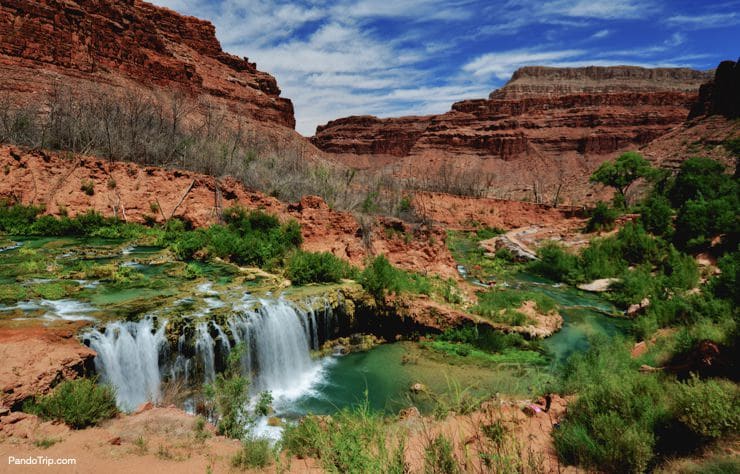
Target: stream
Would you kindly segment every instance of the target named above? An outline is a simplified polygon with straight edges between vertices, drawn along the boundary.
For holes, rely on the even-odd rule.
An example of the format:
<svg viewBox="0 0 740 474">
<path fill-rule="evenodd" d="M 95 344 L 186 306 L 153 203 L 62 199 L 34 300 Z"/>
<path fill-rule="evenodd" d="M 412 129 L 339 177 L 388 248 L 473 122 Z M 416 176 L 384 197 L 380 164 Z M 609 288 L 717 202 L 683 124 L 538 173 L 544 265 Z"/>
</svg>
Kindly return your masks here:
<svg viewBox="0 0 740 474">
<path fill-rule="evenodd" d="M 627 330 L 629 321 L 605 316 L 618 311 L 598 296 L 521 273 L 510 278 L 506 285 L 545 293 L 560 303 L 564 322 L 563 329 L 543 342 L 551 364 L 544 367 L 511 366 L 489 367 L 458 363 L 408 341 L 385 344 L 365 352 L 318 358 L 311 356 L 329 336 L 333 319 L 330 308 L 315 304 L 298 304 L 261 289 L 259 278 L 240 280 L 226 264 L 202 264 L 195 280 L 182 277 L 183 264 L 165 260 L 161 248 L 124 246 L 120 241 L 37 238 L 17 240 L 18 244 L 0 251 L 0 296 L 15 291 L 20 298 L 17 302 L 5 296 L 0 301 L 0 324 L 11 325 L 36 323 L 47 324 L 78 320 L 88 322 L 79 339 L 99 353 L 94 362 L 101 381 L 115 386 L 119 407 L 129 412 L 145 401 L 162 399 L 164 383 L 177 381 L 185 392 L 213 381 L 217 373 L 224 369 L 229 354 L 239 342 L 246 347 L 239 363 L 243 373 L 250 377 L 252 394 L 270 390 L 274 398 L 275 416 L 290 419 L 309 413 L 327 414 L 365 400 L 372 408 L 393 413 L 412 404 L 424 407 L 424 400 L 415 400 L 408 390 L 413 383 L 421 383 L 438 393 L 453 389 L 456 384 L 484 393 L 509 393 L 526 396 L 539 376 L 545 376 L 575 352 L 586 350 L 589 337 L 600 334 L 612 337 Z M 127 277 L 125 282 L 97 280 L 94 276 L 111 270 L 111 266 Z M 258 423 L 258 431 L 272 437 L 280 429 L 268 427 L 265 418 Z M 179 327 L 179 336 L 167 335 L 168 324 Z M 191 398 L 181 402 L 186 409 L 193 409 Z M 43 267 L 56 269 L 39 279 Z"/>
</svg>

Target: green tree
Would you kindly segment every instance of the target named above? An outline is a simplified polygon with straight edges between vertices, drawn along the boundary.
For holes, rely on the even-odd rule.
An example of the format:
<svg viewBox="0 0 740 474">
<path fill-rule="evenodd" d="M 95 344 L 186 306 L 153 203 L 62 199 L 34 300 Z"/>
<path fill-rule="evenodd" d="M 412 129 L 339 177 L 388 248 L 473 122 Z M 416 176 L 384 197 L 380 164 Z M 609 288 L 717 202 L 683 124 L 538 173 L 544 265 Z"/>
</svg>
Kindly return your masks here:
<svg viewBox="0 0 740 474">
<path fill-rule="evenodd" d="M 636 152 L 626 152 L 621 155 L 614 161 L 609 161 L 604 163 L 594 172 L 590 178 L 591 182 L 600 183 L 607 186 L 612 187 L 616 190 L 621 201 L 626 207 L 627 203 L 627 198 L 626 194 L 629 188 L 637 179 L 650 177 L 653 173 L 653 169 L 650 164 L 643 156 Z"/>
</svg>

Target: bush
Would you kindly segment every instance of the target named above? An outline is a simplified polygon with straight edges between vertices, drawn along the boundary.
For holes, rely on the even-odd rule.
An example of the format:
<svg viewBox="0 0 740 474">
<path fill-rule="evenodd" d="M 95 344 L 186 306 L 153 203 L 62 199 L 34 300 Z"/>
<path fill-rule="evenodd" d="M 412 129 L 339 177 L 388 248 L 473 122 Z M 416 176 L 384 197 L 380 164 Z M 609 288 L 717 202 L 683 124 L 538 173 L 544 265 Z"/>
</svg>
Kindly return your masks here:
<svg viewBox="0 0 740 474">
<path fill-rule="evenodd" d="M 656 431 L 668 418 L 668 409 L 665 389 L 656 376 L 638 373 L 626 347 L 620 340 L 609 342 L 599 339 L 591 341 L 591 347 L 585 354 L 573 356 L 566 366 L 563 379 L 566 392 L 579 391 L 579 398 L 569 407 L 568 412 L 559 429 L 554 432 L 555 446 L 561 458 L 567 462 L 609 472 L 644 472 L 655 457 Z"/>
<path fill-rule="evenodd" d="M 740 283 L 737 282 L 737 271 L 740 266 L 740 251 L 736 251 L 723 256 L 718 262 L 718 266 L 722 273 L 714 278 L 711 285 L 714 292 L 718 297 L 727 299 L 734 303 L 736 307 L 740 305 Z"/>
<path fill-rule="evenodd" d="M 555 243 L 548 243 L 538 250 L 538 255 L 539 259 L 530 264 L 529 269 L 535 273 L 555 281 L 562 281 L 571 282 L 577 279 L 578 260 L 576 256 L 569 253 Z"/>
<path fill-rule="evenodd" d="M 610 208 L 606 202 L 599 201 L 593 210 L 591 210 L 589 220 L 586 226 L 586 232 L 592 232 L 613 229 L 618 214 L 615 210 Z"/>
<path fill-rule="evenodd" d="M 683 162 L 670 190 L 669 195 L 672 204 L 676 209 L 689 200 L 706 199 L 710 200 L 731 194 L 735 191 L 736 186 L 731 175 L 725 175 L 725 167 L 721 163 L 707 158 L 697 157 L 692 157 Z"/>
<path fill-rule="evenodd" d="M 8 204 L 7 201 L 0 201 L 0 230 L 9 234 L 27 234 L 30 227 L 36 219 L 39 214 L 43 212 L 43 208 L 32 206 L 25 206 L 18 204 Z"/>
<path fill-rule="evenodd" d="M 205 387 L 205 394 L 218 416 L 217 429 L 219 434 L 232 438 L 239 439 L 243 438 L 247 432 L 247 426 L 252 420 L 247 410 L 249 398 L 248 394 L 249 380 L 241 375 L 240 366 L 241 358 L 246 348 L 241 342 L 229 353 L 226 370 L 222 373 L 217 374 L 214 382 Z"/>
<path fill-rule="evenodd" d="M 715 439 L 725 434 L 736 432 L 740 427 L 740 413 L 737 409 L 740 404 L 740 391 L 737 386 L 731 382 L 722 380 L 709 380 L 703 381 L 694 376 L 688 382 L 678 384 L 674 396 L 673 415 L 694 434 L 703 438 Z"/>
<path fill-rule="evenodd" d="M 261 438 L 250 438 L 243 440 L 241 450 L 234 455 L 231 460 L 232 467 L 244 469 L 255 468 L 264 468 L 272 464 L 275 457 L 272 449 L 269 440 Z"/>
<path fill-rule="evenodd" d="M 617 282 L 612 283 L 609 288 L 608 298 L 618 306 L 625 308 L 634 303 L 638 303 L 644 298 L 655 300 L 660 289 L 658 282 L 646 266 L 642 266 L 635 269 L 625 271 Z"/>
<path fill-rule="evenodd" d="M 627 261 L 623 258 L 621 245 L 619 241 L 613 237 L 599 239 L 593 239 L 588 247 L 582 250 L 578 260 L 579 272 L 585 280 L 589 281 L 600 278 L 615 277 L 626 270 L 628 266 Z"/>
<path fill-rule="evenodd" d="M 328 252 L 315 253 L 299 251 L 291 256 L 287 263 L 287 275 L 294 285 L 302 285 L 310 283 L 332 283 L 341 281 L 344 278 L 351 278 L 357 272 L 345 261 Z"/>
<path fill-rule="evenodd" d="M 118 411 L 116 407 L 115 394 L 111 387 L 103 385 L 97 385 L 93 379 L 84 378 L 75 380 L 62 382 L 51 394 L 38 398 L 29 406 L 24 406 L 24 410 L 29 411 L 44 418 L 62 421 L 73 428 L 80 429 L 97 424 L 116 415 Z"/>
<path fill-rule="evenodd" d="M 641 222 L 645 229 L 655 235 L 666 235 L 670 233 L 672 227 L 673 211 L 669 200 L 665 197 L 661 195 L 656 195 L 650 197 L 642 206 L 640 210 L 641 214 L 640 218 Z"/>
<path fill-rule="evenodd" d="M 424 463 L 425 467 L 424 472 L 428 474 L 455 474 L 461 472 L 458 466 L 458 463 L 454 455 L 454 450 L 450 441 L 440 433 L 424 447 Z"/>
<path fill-rule="evenodd" d="M 623 259 L 629 263 L 635 265 L 656 261 L 660 253 L 659 241 L 647 234 L 640 224 L 628 223 L 619 232 L 616 237 L 620 248 Z"/>
<path fill-rule="evenodd" d="M 432 288 L 430 280 L 423 276 L 406 272 L 392 266 L 385 256 L 381 255 L 373 259 L 360 274 L 359 281 L 365 290 L 379 300 L 384 299 L 386 295 L 392 293 L 399 294 L 405 292 L 430 295 Z"/>
<path fill-rule="evenodd" d="M 283 433 L 283 446 L 291 454 L 301 458 L 310 457 L 320 459 L 325 471 L 356 474 L 373 473 L 401 474 L 408 471 L 403 455 L 404 446 L 400 439 L 393 452 L 387 448 L 394 440 L 388 430 L 386 420 L 370 411 L 367 400 L 354 408 L 341 410 L 330 417 L 305 417 L 299 423 L 287 426 Z"/>
</svg>

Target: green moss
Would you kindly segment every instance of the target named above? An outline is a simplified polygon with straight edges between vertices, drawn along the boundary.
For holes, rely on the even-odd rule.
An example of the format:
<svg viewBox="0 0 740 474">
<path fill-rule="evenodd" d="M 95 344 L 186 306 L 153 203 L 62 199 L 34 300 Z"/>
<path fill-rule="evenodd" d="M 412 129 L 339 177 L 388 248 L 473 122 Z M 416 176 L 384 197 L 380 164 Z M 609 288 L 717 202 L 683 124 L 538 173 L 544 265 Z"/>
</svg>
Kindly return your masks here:
<svg viewBox="0 0 740 474">
<path fill-rule="evenodd" d="M 37 296 L 44 299 L 53 300 L 63 299 L 68 297 L 77 291 L 79 287 L 75 284 L 70 282 L 53 282 L 49 283 L 39 283 L 35 284 L 31 287 L 31 291 Z"/>
</svg>

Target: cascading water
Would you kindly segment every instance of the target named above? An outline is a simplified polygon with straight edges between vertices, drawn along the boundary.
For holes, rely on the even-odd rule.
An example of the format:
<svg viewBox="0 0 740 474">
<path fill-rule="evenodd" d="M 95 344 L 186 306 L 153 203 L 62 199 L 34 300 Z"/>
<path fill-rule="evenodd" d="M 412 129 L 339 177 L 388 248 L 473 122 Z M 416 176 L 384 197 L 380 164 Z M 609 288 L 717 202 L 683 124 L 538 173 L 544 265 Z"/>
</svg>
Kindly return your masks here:
<svg viewBox="0 0 740 474">
<path fill-rule="evenodd" d="M 134 410 L 139 404 L 149 401 L 159 401 L 161 381 L 159 363 L 159 356 L 165 342 L 164 324 L 154 331 L 152 317 L 136 322 L 114 322 L 107 325 L 103 331 L 94 329 L 85 336 L 86 343 L 98 353 L 95 359 L 95 367 L 103 382 L 115 386 L 118 405 L 125 410 Z"/>
<path fill-rule="evenodd" d="M 276 401 L 294 399 L 306 393 L 320 377 L 322 364 L 311 359 L 310 350 L 319 347 L 319 332 L 323 332 L 326 323 L 318 325 L 316 311 L 300 309 L 284 300 L 255 300 L 248 297 L 234 306 L 234 312 L 220 325 L 201 311 L 186 319 L 185 327 L 179 335 L 176 343 L 169 343 L 165 332 L 168 322 L 160 319 L 157 326 L 153 317 L 148 317 L 136 322 L 113 322 L 104 328 L 91 330 L 84 338 L 88 345 L 99 353 L 94 362 L 103 382 L 112 384 L 116 388 L 119 406 L 125 410 L 135 409 L 140 403 L 159 400 L 162 380 L 174 380 L 196 388 L 215 379 L 217 372 L 225 367 L 229 353 L 240 343 L 246 346 L 241 358 L 242 372 L 251 378 L 251 388 L 254 393 L 271 391 Z M 327 317 L 331 312 L 327 306 L 320 315 Z"/>
</svg>

